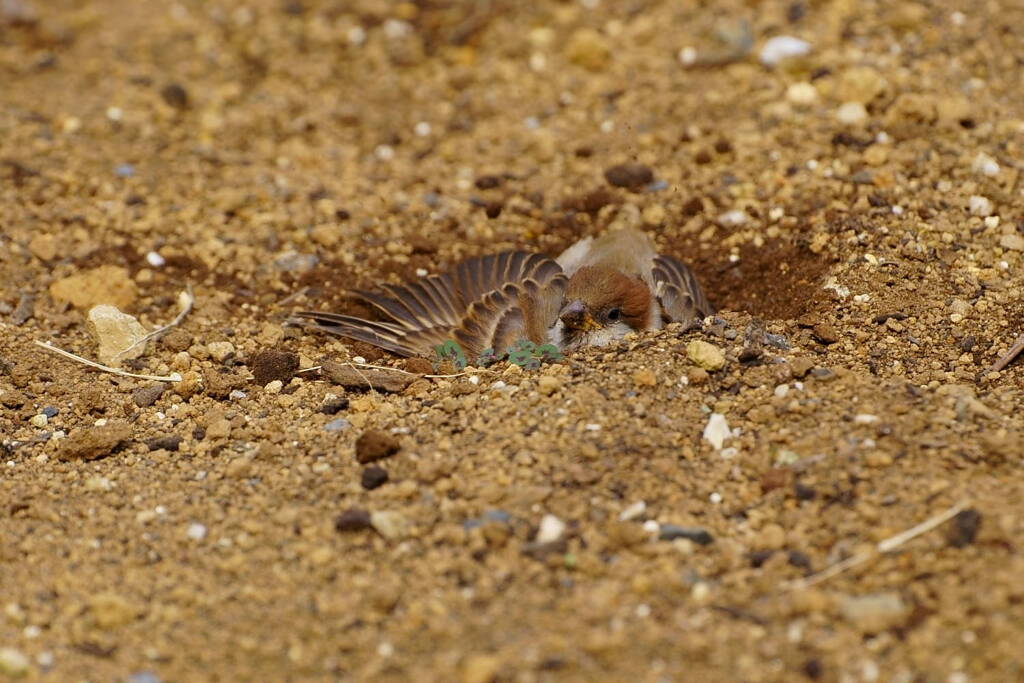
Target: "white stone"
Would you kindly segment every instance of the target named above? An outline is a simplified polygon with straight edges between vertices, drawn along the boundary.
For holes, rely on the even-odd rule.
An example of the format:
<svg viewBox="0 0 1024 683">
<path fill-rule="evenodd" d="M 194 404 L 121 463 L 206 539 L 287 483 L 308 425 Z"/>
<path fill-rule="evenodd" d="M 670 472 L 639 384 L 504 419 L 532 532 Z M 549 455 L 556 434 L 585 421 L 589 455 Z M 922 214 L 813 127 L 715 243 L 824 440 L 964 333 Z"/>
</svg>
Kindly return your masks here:
<svg viewBox="0 0 1024 683">
<path fill-rule="evenodd" d="M 101 304 L 94 307 L 87 312 L 87 329 L 98 345 L 97 355 L 101 363 L 117 366 L 124 360 L 137 358 L 145 352 L 145 344 L 139 344 L 125 353 L 123 352 L 146 336 L 147 332 L 135 317 L 122 312 L 113 305 Z"/>
<path fill-rule="evenodd" d="M 763 46 L 759 56 L 761 63 L 767 66 L 774 66 L 786 59 L 804 56 L 808 54 L 812 48 L 811 44 L 796 37 L 783 35 L 770 38 Z"/>
<path fill-rule="evenodd" d="M 974 159 L 972 163 L 972 170 L 983 175 L 991 177 L 998 175 L 1000 171 L 1000 165 L 994 158 L 983 152 L 979 152 Z"/>
<path fill-rule="evenodd" d="M 818 94 L 817 90 L 811 83 L 805 82 L 799 82 L 790 85 L 787 89 L 786 94 L 786 98 L 792 103 L 799 106 L 806 106 L 812 104 L 817 100 Z"/>
<path fill-rule="evenodd" d="M 231 342 L 223 341 L 218 341 L 207 344 L 207 349 L 213 359 L 218 362 L 222 362 L 226 360 L 235 353 L 235 348 Z"/>
<path fill-rule="evenodd" d="M 991 201 L 987 197 L 976 195 L 971 195 L 968 200 L 968 209 L 970 214 L 975 216 L 986 217 L 991 215 L 994 211 L 994 206 Z"/>
<path fill-rule="evenodd" d="M 208 531 L 206 526 L 200 523 L 193 523 L 188 526 L 186 533 L 188 538 L 194 541 L 202 541 L 206 536 Z"/>
<path fill-rule="evenodd" d="M 644 514 L 646 510 L 646 501 L 640 500 L 629 506 L 620 512 L 619 517 L 619 521 L 627 521 L 638 518 Z"/>
<path fill-rule="evenodd" d="M 28 657 L 20 651 L 13 648 L 5 647 L 0 649 L 0 672 L 8 676 L 13 677 L 25 675 L 28 671 L 30 666 L 30 661 Z"/>
<path fill-rule="evenodd" d="M 559 540 L 565 532 L 566 528 L 566 524 L 557 517 L 551 514 L 546 514 L 541 520 L 535 541 L 540 544 L 550 543 Z"/>
<path fill-rule="evenodd" d="M 731 438 L 732 434 L 727 422 L 725 416 L 719 413 L 712 413 L 710 416 L 703 432 L 703 438 L 712 444 L 716 450 L 721 450 L 726 439 Z"/>
<path fill-rule="evenodd" d="M 852 126 L 862 124 L 868 117 L 868 113 L 863 104 L 859 102 L 852 101 L 844 103 L 838 107 L 835 114 L 838 121 L 843 124 Z"/>
</svg>

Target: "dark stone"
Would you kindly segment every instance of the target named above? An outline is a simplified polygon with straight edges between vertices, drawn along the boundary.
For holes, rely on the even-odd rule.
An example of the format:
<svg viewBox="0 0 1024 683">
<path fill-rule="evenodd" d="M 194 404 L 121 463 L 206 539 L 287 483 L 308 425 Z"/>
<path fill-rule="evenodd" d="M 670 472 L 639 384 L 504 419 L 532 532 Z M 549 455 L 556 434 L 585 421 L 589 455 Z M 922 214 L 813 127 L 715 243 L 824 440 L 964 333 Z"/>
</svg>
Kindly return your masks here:
<svg viewBox="0 0 1024 683">
<path fill-rule="evenodd" d="M 335 529 L 339 532 L 349 532 L 365 530 L 371 527 L 370 513 L 367 510 L 359 508 L 351 508 L 341 513 L 335 520 Z"/>
<path fill-rule="evenodd" d="M 356 458 L 359 463 L 364 464 L 390 457 L 399 451 L 401 447 L 399 443 L 393 436 L 378 430 L 367 430 L 357 439 L 355 447 L 356 451 Z"/>
<path fill-rule="evenodd" d="M 814 680 L 820 679 L 823 673 L 823 668 L 820 660 L 813 658 L 805 661 L 802 668 L 803 674 L 808 678 Z"/>
<path fill-rule="evenodd" d="M 48 418 L 52 418 L 59 414 L 59 410 L 57 408 L 50 406 L 45 406 L 40 413 L 44 414 Z"/>
<path fill-rule="evenodd" d="M 183 440 L 183 437 L 176 435 L 165 435 L 145 440 L 145 443 L 150 451 L 161 450 L 174 451 L 178 451 L 180 444 Z"/>
<path fill-rule="evenodd" d="M 375 465 L 371 465 L 363 470 L 361 474 L 361 484 L 364 489 L 369 490 L 373 490 L 383 485 L 389 480 L 389 476 L 387 472 L 384 468 Z"/>
<path fill-rule="evenodd" d="M 748 557 L 753 568 L 759 568 L 774 555 L 775 550 L 760 550 L 751 552 Z"/>
<path fill-rule="evenodd" d="M 805 501 L 813 500 L 818 495 L 814 488 L 798 482 L 794 483 L 794 495 L 798 500 Z"/>
<path fill-rule="evenodd" d="M 972 508 L 961 511 L 954 516 L 947 532 L 947 539 L 950 545 L 954 547 L 961 548 L 974 542 L 982 521 L 982 516 L 980 512 Z"/>
<path fill-rule="evenodd" d="M 176 83 L 170 83 L 161 90 L 161 96 L 166 104 L 176 109 L 181 110 L 186 109 L 189 104 L 189 100 L 187 92 L 184 87 Z"/>
<path fill-rule="evenodd" d="M 475 181 L 475 185 L 477 189 L 483 190 L 496 188 L 501 185 L 502 180 L 499 176 L 493 175 L 485 175 L 478 177 Z"/>
<path fill-rule="evenodd" d="M 605 170 L 604 175 L 607 182 L 613 186 L 629 189 L 635 189 L 644 187 L 654 181 L 654 174 L 651 168 L 642 164 L 626 163 L 613 166 Z"/>
<path fill-rule="evenodd" d="M 166 389 L 165 383 L 157 383 L 135 389 L 132 393 L 132 400 L 139 408 L 148 407 L 154 404 L 160 397 Z"/>
<path fill-rule="evenodd" d="M 292 378 L 299 367 L 299 358 L 297 354 L 291 352 L 268 349 L 256 354 L 251 360 L 248 365 L 254 376 L 256 384 L 263 386 L 275 380 L 279 380 L 286 385 Z"/>
<path fill-rule="evenodd" d="M 320 408 L 320 412 L 327 415 L 334 415 L 344 409 L 348 408 L 349 403 L 348 399 L 341 397 L 335 397 L 324 401 Z"/>
<path fill-rule="evenodd" d="M 805 570 L 810 571 L 811 567 L 811 562 L 809 556 L 802 552 L 797 550 L 791 550 L 788 554 L 788 561 L 791 566 Z"/>
<path fill-rule="evenodd" d="M 684 527 L 671 524 L 666 524 L 661 526 L 659 533 L 659 540 L 674 540 L 680 538 L 688 539 L 701 545 L 707 545 L 713 542 L 713 537 L 707 530 L 697 527 Z"/>
</svg>

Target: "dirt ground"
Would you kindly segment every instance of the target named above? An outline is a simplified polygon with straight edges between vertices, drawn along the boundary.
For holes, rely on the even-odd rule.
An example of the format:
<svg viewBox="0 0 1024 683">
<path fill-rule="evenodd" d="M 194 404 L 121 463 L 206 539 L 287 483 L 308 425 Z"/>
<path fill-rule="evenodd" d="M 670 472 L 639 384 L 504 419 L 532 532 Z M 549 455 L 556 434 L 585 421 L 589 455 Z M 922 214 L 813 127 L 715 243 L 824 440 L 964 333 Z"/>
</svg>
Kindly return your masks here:
<svg viewBox="0 0 1024 683">
<path fill-rule="evenodd" d="M 1024 417 L 1024 361 L 985 374 L 1024 329 L 1024 164 L 1024 8 L 1012 2 L 598 0 L 530 3 L 502 0 L 173 2 L 0 0 L 0 676 L 57 681 L 801 681 L 957 683 L 1024 680 Z M 638 226 L 696 269 L 721 313 L 699 331 L 662 330 L 527 372 L 506 364 L 435 379 L 430 366 L 282 326 L 291 309 L 344 309 L 344 289 L 440 270 L 462 257 L 516 247 L 555 253 L 576 238 L 616 226 Z M 177 327 L 123 367 L 138 374 L 182 376 L 169 384 L 102 373 L 38 348 L 36 339 L 96 359 L 85 313 L 95 303 L 114 303 L 150 330 L 172 321 L 189 284 L 196 304 Z M 342 376 L 353 358 L 405 369 L 371 391 Z M 768 66 L 761 61 L 774 36 L 802 38 L 811 51 Z M 614 187 L 603 171 L 625 161 L 650 168 L 654 182 Z M 946 511 L 956 517 L 879 555 L 876 544 Z M 815 574 L 864 552 L 871 559 L 831 577 Z M 717 445 L 702 435 L 716 413 L 728 423 Z M 707 367 L 694 365 L 692 341 L 711 343 Z"/>
</svg>

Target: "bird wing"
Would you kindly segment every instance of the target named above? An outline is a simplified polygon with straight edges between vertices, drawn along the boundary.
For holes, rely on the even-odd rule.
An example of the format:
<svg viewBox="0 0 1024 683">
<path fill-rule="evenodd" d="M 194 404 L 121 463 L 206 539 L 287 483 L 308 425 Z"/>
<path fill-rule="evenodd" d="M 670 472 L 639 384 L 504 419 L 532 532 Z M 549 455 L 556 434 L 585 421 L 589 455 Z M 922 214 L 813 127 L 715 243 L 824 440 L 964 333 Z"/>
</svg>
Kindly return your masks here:
<svg viewBox="0 0 1024 683">
<path fill-rule="evenodd" d="M 426 277 L 401 285 L 384 285 L 385 294 L 359 290 L 352 293 L 377 309 L 385 320 L 371 321 L 348 315 L 305 311 L 294 313 L 292 322 L 333 334 L 366 342 L 403 356 L 431 355 L 435 346 L 454 338 L 472 358 L 489 346 L 502 350 L 506 339 L 529 338 L 536 342 L 546 341 L 546 330 L 554 321 L 566 280 L 559 265 L 550 258 L 526 252 L 514 251 L 469 259 L 460 263 L 449 273 Z"/>
<path fill-rule="evenodd" d="M 692 325 L 695 320 L 713 314 L 714 310 L 691 269 L 674 258 L 664 255 L 655 257 L 651 275 L 655 284 L 655 295 L 659 301 L 665 316 L 674 322 L 680 322 L 687 326 Z"/>
</svg>

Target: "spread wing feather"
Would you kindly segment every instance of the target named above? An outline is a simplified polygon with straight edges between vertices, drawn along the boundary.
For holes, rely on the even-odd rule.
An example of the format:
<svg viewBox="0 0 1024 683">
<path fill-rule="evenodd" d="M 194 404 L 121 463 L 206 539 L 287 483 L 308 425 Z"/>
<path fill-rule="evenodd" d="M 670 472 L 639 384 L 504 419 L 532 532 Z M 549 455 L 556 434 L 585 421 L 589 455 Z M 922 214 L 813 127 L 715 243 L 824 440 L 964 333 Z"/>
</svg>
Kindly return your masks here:
<svg viewBox="0 0 1024 683">
<path fill-rule="evenodd" d="M 698 319 L 713 314 L 714 310 L 693 273 L 688 267 L 670 256 L 660 255 L 653 260 L 652 276 L 656 286 L 656 295 L 666 316 L 672 321 L 690 326 Z"/>
<path fill-rule="evenodd" d="M 385 319 L 381 321 L 371 321 L 348 315 L 304 311 L 293 314 L 292 322 L 322 331 L 366 342 L 403 356 L 431 355 L 434 346 L 454 337 L 472 358 L 490 345 L 500 350 L 520 338 L 529 338 L 538 343 L 546 341 L 547 328 L 553 323 L 567 280 L 559 265 L 550 258 L 525 252 L 506 252 L 498 254 L 469 259 L 458 264 L 451 272 L 438 276 L 430 276 L 401 285 L 384 285 L 386 294 L 354 290 L 354 295 L 374 307 Z"/>
</svg>

